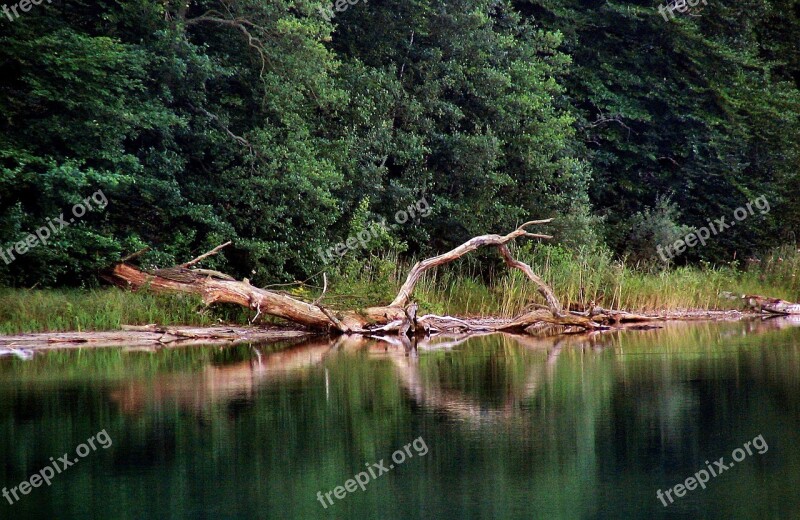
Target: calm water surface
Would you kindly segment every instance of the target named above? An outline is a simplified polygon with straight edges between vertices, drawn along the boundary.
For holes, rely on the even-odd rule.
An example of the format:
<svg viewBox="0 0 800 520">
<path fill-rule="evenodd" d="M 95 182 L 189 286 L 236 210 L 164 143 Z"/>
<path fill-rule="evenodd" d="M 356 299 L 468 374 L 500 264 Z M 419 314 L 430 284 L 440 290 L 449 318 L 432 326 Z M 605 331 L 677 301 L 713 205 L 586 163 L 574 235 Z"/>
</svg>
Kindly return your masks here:
<svg viewBox="0 0 800 520">
<path fill-rule="evenodd" d="M 254 519 L 337 518 L 425 519 L 766 518 L 800 518 L 800 329 L 785 321 L 764 323 L 674 324 L 664 329 L 551 339 L 516 339 L 506 336 L 490 336 L 408 350 L 402 346 L 368 340 L 312 341 L 281 345 L 162 349 L 158 351 L 80 350 L 38 354 L 31 360 L 0 358 L 0 486 L 12 488 L 66 452 L 73 458 L 77 446 L 104 429 L 114 443 L 107 449 L 99 448 L 13 505 L 0 497 L 0 519 Z M 765 444 L 708 482 L 665 507 L 655 494 L 679 484 L 721 457 L 729 466 L 733 451 L 760 435 Z M 404 461 L 356 491 L 323 508 L 316 493 L 327 494 L 379 460 L 388 469 L 393 452 L 411 443 Z"/>
</svg>

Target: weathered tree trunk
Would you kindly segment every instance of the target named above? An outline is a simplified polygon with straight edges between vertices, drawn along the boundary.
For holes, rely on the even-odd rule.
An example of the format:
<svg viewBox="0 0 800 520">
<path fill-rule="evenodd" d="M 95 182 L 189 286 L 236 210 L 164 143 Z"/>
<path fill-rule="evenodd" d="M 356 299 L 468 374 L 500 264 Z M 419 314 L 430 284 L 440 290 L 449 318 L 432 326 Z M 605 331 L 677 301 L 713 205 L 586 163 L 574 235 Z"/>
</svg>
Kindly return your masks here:
<svg viewBox="0 0 800 520">
<path fill-rule="evenodd" d="M 781 315 L 800 315 L 800 303 L 795 303 L 775 298 L 771 298 L 755 295 L 744 295 L 742 298 L 746 300 L 749 307 L 762 312 Z"/>
<path fill-rule="evenodd" d="M 254 287 L 247 281 L 232 281 L 196 274 L 187 268 L 171 273 L 149 274 L 129 264 L 116 264 L 111 273 L 111 278 L 119 285 L 124 285 L 133 289 L 146 288 L 155 292 L 173 292 L 200 295 L 206 305 L 218 303 L 231 303 L 251 308 L 258 314 L 264 314 L 278 317 L 314 330 L 337 330 L 341 332 L 359 332 L 366 329 L 369 325 L 384 325 L 392 321 L 406 319 L 403 307 L 387 307 L 369 308 L 360 312 L 352 311 L 339 312 L 326 309 L 291 297 L 283 294 Z"/>
<path fill-rule="evenodd" d="M 200 260 L 218 252 L 223 246 L 179 266 L 148 273 L 124 262 L 114 266 L 108 278 L 116 284 L 136 289 L 145 287 L 156 292 L 173 292 L 198 294 L 207 305 L 218 303 L 233 303 L 253 309 L 257 316 L 261 314 L 275 316 L 317 331 L 332 331 L 342 333 L 395 333 L 404 334 L 420 330 L 461 328 L 469 330 L 475 326 L 455 318 L 428 315 L 417 318 L 416 306 L 410 303 L 414 288 L 424 272 L 458 259 L 464 255 L 481 247 L 497 247 L 508 266 L 522 271 L 535 285 L 547 304 L 547 308 L 527 313 L 502 325 L 490 327 L 480 326 L 482 330 L 522 330 L 541 322 L 590 330 L 606 328 L 588 316 L 566 313 L 550 287 L 539 278 L 528 265 L 513 258 L 506 244 L 520 237 L 547 238 L 551 236 L 530 233 L 526 230 L 528 226 L 550 222 L 549 220 L 529 221 L 507 235 L 488 234 L 476 237 L 448 252 L 419 262 L 414 265 L 394 300 L 388 305 L 359 310 L 335 311 L 324 307 L 316 302 L 308 303 L 283 294 L 252 286 L 247 279 L 236 281 L 214 271 L 188 269 Z"/>
</svg>

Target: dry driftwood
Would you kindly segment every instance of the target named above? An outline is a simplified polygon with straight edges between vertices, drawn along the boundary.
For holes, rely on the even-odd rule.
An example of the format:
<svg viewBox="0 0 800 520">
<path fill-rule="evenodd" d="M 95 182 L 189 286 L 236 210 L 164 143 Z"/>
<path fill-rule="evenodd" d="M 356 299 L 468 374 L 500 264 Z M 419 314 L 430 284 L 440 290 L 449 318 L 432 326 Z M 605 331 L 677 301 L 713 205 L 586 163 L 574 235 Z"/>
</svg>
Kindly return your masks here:
<svg viewBox="0 0 800 520">
<path fill-rule="evenodd" d="M 308 336 L 308 331 L 268 329 L 261 327 L 163 327 L 154 325 L 136 326 L 123 325 L 121 331 L 105 332 L 50 332 L 0 336 L 0 357 L 7 355 L 15 355 L 22 357 L 27 353 L 43 350 L 83 348 L 123 347 L 128 348 L 156 348 L 216 344 L 231 345 L 240 343 L 285 340 Z"/>
<path fill-rule="evenodd" d="M 791 302 L 784 300 L 755 295 L 743 295 L 742 298 L 745 299 L 749 307 L 760 312 L 781 315 L 800 315 L 800 303 Z"/>
<path fill-rule="evenodd" d="M 209 276 L 209 271 L 188 268 L 201 260 L 219 252 L 227 243 L 193 260 L 182 265 L 149 273 L 125 262 L 115 265 L 107 278 L 115 283 L 135 290 L 144 287 L 156 292 L 173 292 L 197 294 L 201 296 L 205 304 L 232 303 L 247 307 L 256 312 L 256 316 L 263 314 L 284 319 L 312 330 L 364 334 L 386 333 L 413 334 L 419 331 L 474 330 L 476 326 L 457 318 L 428 315 L 416 317 L 416 307 L 411 300 L 415 286 L 426 271 L 451 262 L 480 247 L 496 247 L 509 267 L 521 270 L 534 285 L 548 307 L 526 313 L 512 320 L 491 327 L 477 326 L 480 330 L 524 331 L 533 324 L 547 323 L 579 330 L 593 330 L 605 328 L 603 321 L 620 321 L 619 317 L 610 320 L 607 316 L 598 318 L 565 311 L 550 287 L 526 264 L 515 259 L 506 245 L 519 237 L 548 239 L 552 237 L 526 231 L 532 225 L 548 223 L 551 219 L 527 222 L 507 235 L 488 234 L 472 238 L 449 252 L 418 262 L 412 268 L 394 300 L 387 305 L 357 310 L 334 310 L 321 306 L 319 297 L 313 304 L 302 301 L 285 294 L 252 286 L 247 279 L 236 281 L 219 273 L 215 276 Z"/>
</svg>

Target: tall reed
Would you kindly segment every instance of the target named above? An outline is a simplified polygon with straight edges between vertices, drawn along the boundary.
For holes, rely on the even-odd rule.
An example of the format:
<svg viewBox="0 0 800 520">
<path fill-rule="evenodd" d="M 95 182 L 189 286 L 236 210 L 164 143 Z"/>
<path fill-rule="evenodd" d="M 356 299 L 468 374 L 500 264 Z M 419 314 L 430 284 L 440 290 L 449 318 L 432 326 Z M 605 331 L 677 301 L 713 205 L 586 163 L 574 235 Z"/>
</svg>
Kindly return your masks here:
<svg viewBox="0 0 800 520">
<path fill-rule="evenodd" d="M 553 289 L 564 305 L 594 303 L 605 308 L 647 311 L 697 309 L 741 309 L 742 302 L 723 295 L 760 294 L 795 301 L 800 300 L 800 254 L 795 247 L 785 247 L 765 255 L 761 262 L 751 262 L 743 267 L 736 264 L 717 266 L 706 264 L 665 269 L 657 265 L 630 265 L 603 249 L 579 249 L 574 251 L 558 246 L 545 245 L 534 248 L 528 245 L 513 248 L 514 255 L 531 266 Z M 426 273 L 417 285 L 415 297 L 424 311 L 468 316 L 479 315 L 513 316 L 529 306 L 544 303 L 531 282 L 519 270 L 508 270 L 502 263 L 487 261 L 465 259 Z M 332 294 L 360 295 L 360 306 L 376 305 L 390 301 L 413 263 L 399 261 L 397 255 L 392 254 L 350 263 L 333 276 Z"/>
</svg>

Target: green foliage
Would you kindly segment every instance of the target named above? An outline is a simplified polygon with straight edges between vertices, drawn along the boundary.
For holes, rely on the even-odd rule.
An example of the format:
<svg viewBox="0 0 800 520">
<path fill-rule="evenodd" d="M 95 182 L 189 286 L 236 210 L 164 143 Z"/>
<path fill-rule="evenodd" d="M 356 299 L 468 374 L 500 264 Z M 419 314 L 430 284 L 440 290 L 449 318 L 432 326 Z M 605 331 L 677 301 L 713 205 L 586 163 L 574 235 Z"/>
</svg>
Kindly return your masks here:
<svg viewBox="0 0 800 520">
<path fill-rule="evenodd" d="M 657 248 L 673 243 L 678 239 L 682 238 L 693 230 L 688 226 L 678 224 L 680 213 L 676 204 L 664 197 L 658 197 L 654 207 L 648 207 L 634 214 L 623 231 L 626 235 L 625 250 L 629 255 L 629 260 L 636 262 L 655 262 L 664 261 L 657 256 Z"/>
<path fill-rule="evenodd" d="M 348 237 L 371 236 L 366 243 L 366 247 L 361 247 L 362 243 L 359 243 L 359 248 L 355 251 L 348 252 L 348 254 L 356 253 L 352 257 L 358 258 L 370 253 L 380 250 L 387 251 L 406 252 L 407 248 L 407 244 L 401 241 L 391 234 L 390 228 L 379 219 L 370 219 L 371 213 L 369 209 L 370 203 L 369 197 L 365 197 L 357 206 L 350 221 L 348 229 Z"/>
<path fill-rule="evenodd" d="M 3 27 L 0 44 L 0 246 L 6 250 L 98 189 L 110 199 L 107 209 L 89 214 L 9 265 L 0 261 L 0 285 L 20 287 L 96 287 L 102 270 L 121 257 L 150 245 L 152 251 L 138 259 L 146 268 L 173 265 L 230 239 L 234 245 L 205 263 L 260 285 L 310 277 L 322 268 L 318 253 L 381 220 L 393 222 L 395 213 L 425 196 L 432 214 L 382 229 L 367 247 L 349 252 L 345 264 L 392 251 L 419 256 L 446 249 L 480 233 L 505 231 L 530 218 L 558 217 L 549 230 L 560 245 L 595 250 L 606 244 L 616 253 L 640 261 L 655 242 L 723 215 L 763 194 L 771 203 L 771 213 L 748 220 L 682 257 L 681 262 L 728 261 L 795 240 L 800 218 L 798 134 L 800 55 L 796 47 L 800 18 L 792 0 L 748 0 L 733 7 L 713 4 L 698 16 L 680 16 L 666 23 L 650 4 L 561 0 L 431 0 L 360 2 L 327 22 L 317 10 L 324 2 L 307 0 L 186 1 L 103 0 L 42 5 Z M 471 266 L 477 279 L 488 276 L 490 261 Z"/>
<path fill-rule="evenodd" d="M 800 17 L 796 5 L 783 0 L 757 0 L 704 6 L 702 13 L 678 14 L 674 21 L 666 22 L 651 3 L 587 2 L 568 0 L 529 0 L 519 5 L 544 27 L 561 29 L 565 36 L 565 50 L 575 61 L 566 86 L 586 148 L 582 154 L 592 165 L 596 180 L 591 190 L 594 208 L 606 218 L 608 242 L 618 253 L 629 248 L 631 216 L 657 206 L 659 199 L 669 195 L 684 217 L 674 224 L 701 227 L 707 220 L 731 214 L 734 209 L 763 194 L 778 209 L 766 217 L 744 222 L 704 248 L 696 248 L 687 256 L 691 259 L 727 260 L 796 238 L 786 234 L 786 221 L 795 222 L 800 142 L 796 131 L 800 109 L 800 75 L 796 47 Z"/>
<path fill-rule="evenodd" d="M 567 152 L 575 143 L 571 115 L 555 101 L 564 92 L 558 80 L 565 72 L 570 59 L 556 49 L 560 42 L 559 34 L 535 29 L 523 21 L 510 3 L 469 0 L 455 3 L 436 1 L 369 3 L 341 14 L 332 44 L 346 62 L 341 72 L 352 96 L 347 115 L 358 122 L 353 140 L 357 163 L 346 179 L 356 194 L 364 190 L 374 191 L 378 210 L 389 219 L 396 208 L 401 208 L 425 193 L 434 211 L 431 217 L 398 230 L 414 253 L 454 245 L 488 230 L 508 228 L 533 215 L 549 216 L 588 208 L 588 169 Z"/>
</svg>

